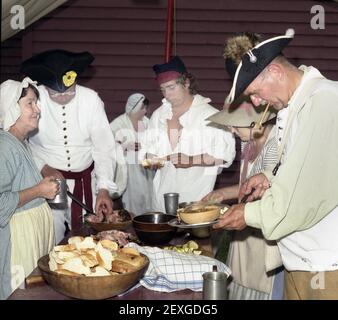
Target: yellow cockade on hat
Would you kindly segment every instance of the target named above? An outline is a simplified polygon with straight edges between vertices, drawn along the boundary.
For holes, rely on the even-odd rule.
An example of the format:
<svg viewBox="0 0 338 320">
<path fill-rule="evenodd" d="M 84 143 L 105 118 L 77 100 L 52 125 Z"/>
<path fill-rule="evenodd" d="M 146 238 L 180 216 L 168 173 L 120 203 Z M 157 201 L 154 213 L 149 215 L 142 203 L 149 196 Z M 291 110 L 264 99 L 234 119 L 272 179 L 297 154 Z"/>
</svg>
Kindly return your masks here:
<svg viewBox="0 0 338 320">
<path fill-rule="evenodd" d="M 74 84 L 75 80 L 76 80 L 77 74 L 75 71 L 69 71 L 64 74 L 62 79 L 65 86 L 68 87 L 69 87 Z"/>
</svg>

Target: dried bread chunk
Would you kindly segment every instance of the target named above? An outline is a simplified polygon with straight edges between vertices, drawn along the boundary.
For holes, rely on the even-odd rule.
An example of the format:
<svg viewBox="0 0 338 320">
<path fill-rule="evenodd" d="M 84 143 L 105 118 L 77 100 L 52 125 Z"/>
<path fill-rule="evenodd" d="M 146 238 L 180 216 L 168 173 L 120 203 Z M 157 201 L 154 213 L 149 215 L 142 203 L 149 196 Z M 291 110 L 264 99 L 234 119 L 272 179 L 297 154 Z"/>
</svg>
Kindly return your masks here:
<svg viewBox="0 0 338 320">
<path fill-rule="evenodd" d="M 80 256 L 78 255 L 80 254 L 75 251 L 58 251 L 60 252 L 56 252 L 56 254 L 57 258 L 63 261 L 64 262 L 68 261 L 67 260 Z"/>
<path fill-rule="evenodd" d="M 120 251 L 121 252 L 134 255 L 139 256 L 140 256 L 140 254 L 135 248 L 129 247 L 123 247 L 125 248 L 121 248 Z"/>
<path fill-rule="evenodd" d="M 56 273 L 64 275 L 75 276 L 79 276 L 79 274 L 72 272 L 68 270 L 63 269 L 62 269 L 55 270 Z"/>
<path fill-rule="evenodd" d="M 84 265 L 80 257 L 76 257 L 66 261 L 62 266 L 62 270 L 63 269 L 79 274 L 82 274 L 87 275 L 91 273 L 91 271 L 89 267 Z"/>
<path fill-rule="evenodd" d="M 71 244 L 66 244 L 68 245 L 58 245 L 53 248 L 53 251 L 57 252 L 62 251 L 72 251 L 76 249 L 75 245 Z"/>
<path fill-rule="evenodd" d="M 84 265 L 91 268 L 97 266 L 99 263 L 96 257 L 96 255 L 94 256 L 88 253 L 84 254 L 81 254 L 80 257 Z"/>
<path fill-rule="evenodd" d="M 119 248 L 118 244 L 117 243 L 117 242 L 107 239 L 104 239 L 99 241 L 103 247 L 104 248 L 105 248 L 111 251 L 117 251 Z"/>
<path fill-rule="evenodd" d="M 100 266 L 96 266 L 92 272 L 92 273 L 87 276 L 109 276 L 112 274 L 104 268 Z"/>
<path fill-rule="evenodd" d="M 49 254 L 49 258 L 52 259 L 54 259 L 56 263 L 61 264 L 63 264 L 65 261 L 59 258 L 57 252 L 53 251 L 52 250 Z"/>
<path fill-rule="evenodd" d="M 62 265 L 63 264 L 58 264 L 56 260 L 52 254 L 52 251 L 49 255 L 49 267 L 51 271 L 55 271 L 60 268 L 58 267 Z"/>
<path fill-rule="evenodd" d="M 140 255 L 136 255 L 128 253 L 122 252 L 123 251 L 118 251 L 116 256 L 115 259 L 115 260 L 122 261 L 131 265 L 137 268 L 138 268 L 144 265 L 145 259 L 144 257 Z"/>
<path fill-rule="evenodd" d="M 113 272 L 122 273 L 126 273 L 131 272 L 137 270 L 137 267 L 134 266 L 129 263 L 119 260 L 115 260 L 112 262 L 112 266 L 111 271 Z"/>
<path fill-rule="evenodd" d="M 94 249 L 96 246 L 96 244 L 93 238 L 91 237 L 85 237 L 83 241 L 81 242 L 76 242 L 75 245 L 76 249 L 80 251 L 83 250 L 90 249 Z"/>
<path fill-rule="evenodd" d="M 73 236 L 75 237 L 70 237 L 68 240 L 68 244 L 73 244 L 82 242 L 84 239 L 84 237 L 80 236 Z"/>
<path fill-rule="evenodd" d="M 109 271 L 110 269 L 111 271 L 112 262 L 114 259 L 113 255 L 112 255 L 111 251 L 102 247 L 101 243 L 98 243 L 95 250 L 96 250 L 96 257 L 99 264 L 102 267 Z"/>
</svg>

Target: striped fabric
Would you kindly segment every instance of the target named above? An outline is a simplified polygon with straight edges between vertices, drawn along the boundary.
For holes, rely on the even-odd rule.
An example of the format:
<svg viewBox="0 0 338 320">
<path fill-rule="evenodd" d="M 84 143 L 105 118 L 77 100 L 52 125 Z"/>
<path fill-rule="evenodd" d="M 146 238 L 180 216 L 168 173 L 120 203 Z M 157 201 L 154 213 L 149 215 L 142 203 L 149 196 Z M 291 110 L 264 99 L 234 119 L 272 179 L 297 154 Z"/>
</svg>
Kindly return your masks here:
<svg viewBox="0 0 338 320">
<path fill-rule="evenodd" d="M 144 276 L 140 281 L 140 284 L 146 288 L 151 290 L 163 292 L 170 292 L 188 289 L 195 291 L 202 291 L 203 287 L 203 273 L 212 271 L 215 264 L 218 271 L 227 273 L 229 276 L 231 273 L 230 269 L 223 263 L 215 259 L 209 257 L 191 254 L 184 254 L 158 248 L 159 247 L 142 247 L 134 243 L 129 243 L 127 246 L 135 248 L 140 252 L 146 255 L 150 261 L 149 267 Z"/>
</svg>

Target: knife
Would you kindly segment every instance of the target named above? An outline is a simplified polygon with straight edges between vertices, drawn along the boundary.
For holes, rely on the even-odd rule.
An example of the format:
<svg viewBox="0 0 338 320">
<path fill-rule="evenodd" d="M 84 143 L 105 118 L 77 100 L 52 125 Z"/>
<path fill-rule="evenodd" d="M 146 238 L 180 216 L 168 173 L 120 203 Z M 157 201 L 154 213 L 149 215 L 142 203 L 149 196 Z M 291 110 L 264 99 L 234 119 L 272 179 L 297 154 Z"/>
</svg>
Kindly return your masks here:
<svg viewBox="0 0 338 320">
<path fill-rule="evenodd" d="M 67 195 L 75 202 L 86 211 L 89 213 L 87 214 L 94 214 L 95 216 L 95 213 L 90 209 L 82 202 L 78 199 L 69 191 L 67 191 Z"/>
</svg>

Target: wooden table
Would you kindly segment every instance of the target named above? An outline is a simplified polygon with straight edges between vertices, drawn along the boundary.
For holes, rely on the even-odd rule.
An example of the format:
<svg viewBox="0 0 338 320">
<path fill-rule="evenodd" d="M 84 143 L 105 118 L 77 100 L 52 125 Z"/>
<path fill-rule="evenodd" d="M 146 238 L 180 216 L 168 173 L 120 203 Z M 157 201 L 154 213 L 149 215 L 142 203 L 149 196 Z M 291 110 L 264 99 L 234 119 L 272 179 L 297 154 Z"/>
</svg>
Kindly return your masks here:
<svg viewBox="0 0 338 320">
<path fill-rule="evenodd" d="M 187 289 L 185 290 L 168 293 L 159 292 L 147 289 L 141 286 L 122 296 L 116 296 L 109 299 L 114 300 L 202 300 L 202 292 L 195 292 Z M 35 286 L 26 287 L 25 289 L 16 289 L 9 298 L 9 300 L 71 300 L 73 299 L 55 291 L 51 286 L 44 282 L 40 283 Z M 201 239 L 193 238 L 182 233 L 170 242 L 170 245 L 178 245 L 186 242 L 189 240 L 193 240 L 197 242 L 202 249 L 205 255 L 212 256 L 211 249 L 211 243 L 210 238 Z M 85 236 L 95 233 L 89 227 L 85 227 L 81 230 L 71 234 L 68 236 L 81 235 Z M 36 268 L 31 275 L 39 275 L 40 273 L 38 268 Z M 62 242 L 66 242 L 68 237 Z"/>
</svg>

